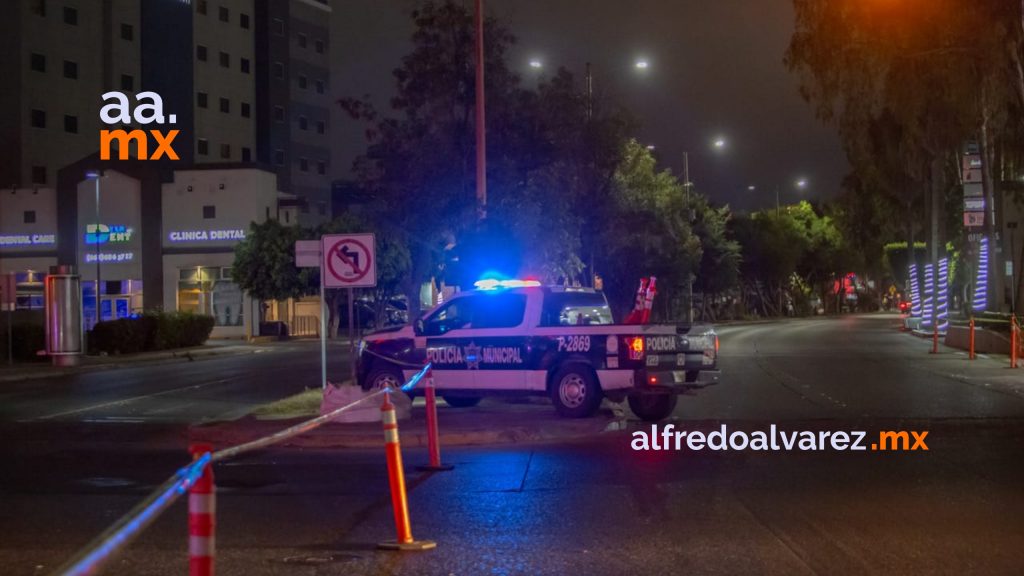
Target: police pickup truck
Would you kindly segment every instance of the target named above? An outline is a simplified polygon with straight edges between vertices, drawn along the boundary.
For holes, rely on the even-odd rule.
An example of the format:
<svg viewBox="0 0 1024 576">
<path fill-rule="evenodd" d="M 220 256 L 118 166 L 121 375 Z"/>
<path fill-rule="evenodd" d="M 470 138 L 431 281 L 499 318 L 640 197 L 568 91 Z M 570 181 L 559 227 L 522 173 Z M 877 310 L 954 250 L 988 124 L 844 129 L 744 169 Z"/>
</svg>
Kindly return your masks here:
<svg viewBox="0 0 1024 576">
<path fill-rule="evenodd" d="M 667 418 L 676 407 L 677 395 L 719 382 L 717 363 L 718 339 L 711 325 L 637 325 L 615 324 L 604 294 L 588 289 L 541 286 L 536 282 L 519 281 L 456 294 L 411 325 L 369 334 L 359 344 L 358 375 L 364 390 L 399 385 L 426 362 L 431 362 L 436 389 L 451 407 L 473 407 L 482 397 L 506 394 L 547 394 L 563 417 L 588 417 L 596 412 L 603 396 L 617 403 L 627 399 L 634 414 L 647 421 Z"/>
</svg>

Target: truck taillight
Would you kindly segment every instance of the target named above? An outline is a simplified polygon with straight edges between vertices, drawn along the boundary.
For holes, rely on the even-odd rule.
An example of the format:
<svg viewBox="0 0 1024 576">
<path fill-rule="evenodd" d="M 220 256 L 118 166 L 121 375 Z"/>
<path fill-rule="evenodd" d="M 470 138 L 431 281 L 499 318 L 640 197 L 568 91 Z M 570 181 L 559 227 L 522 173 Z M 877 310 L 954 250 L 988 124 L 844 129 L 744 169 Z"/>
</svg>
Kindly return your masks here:
<svg viewBox="0 0 1024 576">
<path fill-rule="evenodd" d="M 634 337 L 625 339 L 629 353 L 629 358 L 632 360 L 642 360 L 644 357 L 644 341 L 642 337 Z"/>
<path fill-rule="evenodd" d="M 714 347 L 716 355 L 718 354 L 720 345 L 720 341 L 717 335 L 715 335 L 714 338 Z"/>
</svg>

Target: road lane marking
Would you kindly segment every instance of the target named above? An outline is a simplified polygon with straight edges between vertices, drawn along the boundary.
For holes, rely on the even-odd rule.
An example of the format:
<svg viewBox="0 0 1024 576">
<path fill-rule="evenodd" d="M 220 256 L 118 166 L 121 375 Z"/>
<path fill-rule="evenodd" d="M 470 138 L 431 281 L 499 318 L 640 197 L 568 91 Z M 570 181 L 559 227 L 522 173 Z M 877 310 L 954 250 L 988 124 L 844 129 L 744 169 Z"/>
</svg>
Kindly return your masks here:
<svg viewBox="0 0 1024 576">
<path fill-rule="evenodd" d="M 219 381 L 176 388 L 155 393 L 120 399 L 75 409 L 47 415 L 36 418 L 33 420 L 46 420 L 94 410 L 107 407 L 120 405 L 143 399 L 161 396 L 189 390 L 195 390 L 209 385 L 227 382 L 227 380 L 221 380 Z"/>
</svg>

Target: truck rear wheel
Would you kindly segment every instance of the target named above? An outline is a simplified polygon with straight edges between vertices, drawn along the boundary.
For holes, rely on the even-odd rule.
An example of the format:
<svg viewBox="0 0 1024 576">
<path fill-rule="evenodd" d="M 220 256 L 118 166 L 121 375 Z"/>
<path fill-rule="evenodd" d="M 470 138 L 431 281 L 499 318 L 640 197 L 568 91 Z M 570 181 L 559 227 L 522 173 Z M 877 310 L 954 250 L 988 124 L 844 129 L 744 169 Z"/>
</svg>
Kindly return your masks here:
<svg viewBox="0 0 1024 576">
<path fill-rule="evenodd" d="M 399 388 L 404 384 L 404 378 L 402 372 L 399 368 L 389 364 L 385 364 L 378 367 L 374 367 L 363 381 L 362 388 L 365 391 L 375 391 L 386 387 Z"/>
<path fill-rule="evenodd" d="M 677 404 L 677 396 L 672 393 L 648 393 L 631 394 L 628 398 L 629 406 L 636 416 L 645 421 L 656 421 L 664 419 L 670 416 L 673 412 Z"/>
<path fill-rule="evenodd" d="M 601 389 L 593 372 L 586 364 L 571 363 L 563 366 L 552 377 L 550 388 L 550 395 L 556 410 L 562 416 L 572 418 L 583 418 L 592 416 L 599 408 L 602 397 Z"/>
</svg>

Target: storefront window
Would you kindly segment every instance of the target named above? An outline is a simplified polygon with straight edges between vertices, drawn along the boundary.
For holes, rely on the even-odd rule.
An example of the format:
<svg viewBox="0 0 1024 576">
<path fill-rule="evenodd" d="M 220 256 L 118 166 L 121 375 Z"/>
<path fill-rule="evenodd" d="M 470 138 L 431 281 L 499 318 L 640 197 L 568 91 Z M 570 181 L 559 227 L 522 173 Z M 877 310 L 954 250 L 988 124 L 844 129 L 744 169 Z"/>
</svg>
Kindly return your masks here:
<svg viewBox="0 0 1024 576">
<path fill-rule="evenodd" d="M 16 290 L 15 295 L 15 307 L 19 310 L 41 310 L 45 308 L 44 295 L 44 284 L 46 273 L 27 271 L 15 273 Z"/>
<path fill-rule="evenodd" d="M 214 316 L 216 326 L 243 326 L 243 304 L 242 291 L 231 279 L 231 268 L 223 267 L 192 267 L 179 270 L 178 293 L 177 299 L 179 311 L 185 311 Z"/>
</svg>

